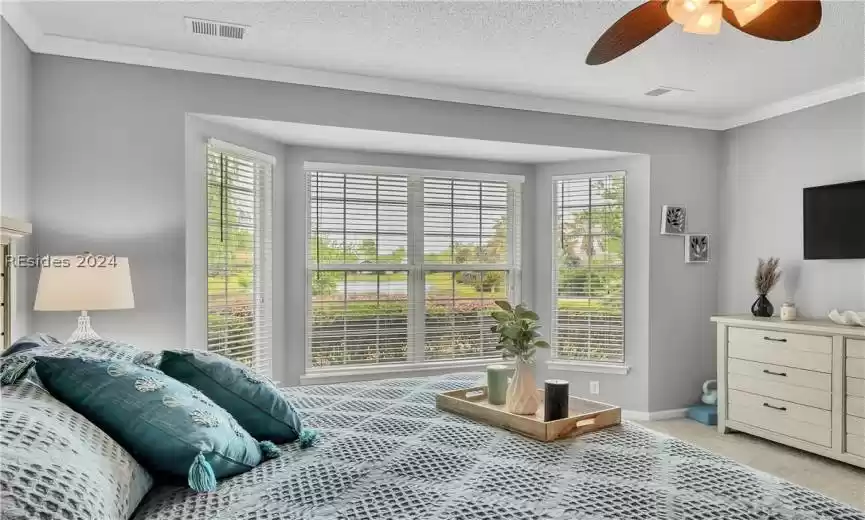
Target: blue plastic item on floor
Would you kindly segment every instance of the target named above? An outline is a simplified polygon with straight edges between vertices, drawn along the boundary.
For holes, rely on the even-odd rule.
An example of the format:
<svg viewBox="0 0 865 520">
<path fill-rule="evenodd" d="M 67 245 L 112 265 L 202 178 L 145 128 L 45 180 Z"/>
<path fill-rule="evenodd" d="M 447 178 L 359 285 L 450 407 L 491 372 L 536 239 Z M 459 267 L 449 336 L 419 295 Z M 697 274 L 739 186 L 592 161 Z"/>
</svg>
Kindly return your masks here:
<svg viewBox="0 0 865 520">
<path fill-rule="evenodd" d="M 698 404 L 700 405 L 694 405 L 688 408 L 687 417 L 704 424 L 712 426 L 717 424 L 717 407 L 713 405 Z"/>
</svg>

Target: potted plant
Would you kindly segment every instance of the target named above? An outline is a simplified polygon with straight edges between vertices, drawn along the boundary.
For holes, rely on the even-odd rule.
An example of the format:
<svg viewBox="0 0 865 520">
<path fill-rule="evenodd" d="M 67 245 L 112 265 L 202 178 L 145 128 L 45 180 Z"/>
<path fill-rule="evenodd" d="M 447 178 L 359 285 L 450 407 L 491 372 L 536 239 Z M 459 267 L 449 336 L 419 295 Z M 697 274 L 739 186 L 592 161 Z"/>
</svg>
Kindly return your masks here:
<svg viewBox="0 0 865 520">
<path fill-rule="evenodd" d="M 770 257 L 768 261 L 764 261 L 762 258 L 758 259 L 758 265 L 755 277 L 755 288 L 759 296 L 752 305 L 751 309 L 752 313 L 755 317 L 771 317 L 774 313 L 774 307 L 768 299 L 767 295 L 776 284 L 780 278 L 782 273 L 779 267 L 779 258 Z"/>
<path fill-rule="evenodd" d="M 538 315 L 521 304 L 514 307 L 507 301 L 496 301 L 495 304 L 500 308 L 490 314 L 497 323 L 490 328 L 492 332 L 499 334 L 499 342 L 496 348 L 502 351 L 504 359 L 515 358 L 516 367 L 514 375 L 507 389 L 506 406 L 507 410 L 512 413 L 529 415 L 535 413 L 540 404 L 534 374 L 534 358 L 537 348 L 550 348 L 549 343 L 543 339 L 538 331 L 540 327 Z"/>
</svg>

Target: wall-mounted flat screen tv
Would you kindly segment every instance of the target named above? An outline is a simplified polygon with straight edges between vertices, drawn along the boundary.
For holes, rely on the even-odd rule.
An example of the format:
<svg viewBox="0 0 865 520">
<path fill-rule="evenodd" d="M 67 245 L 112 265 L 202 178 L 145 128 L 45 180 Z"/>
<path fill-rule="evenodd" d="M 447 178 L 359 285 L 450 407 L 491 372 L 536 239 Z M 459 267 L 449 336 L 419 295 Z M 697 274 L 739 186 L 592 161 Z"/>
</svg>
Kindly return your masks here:
<svg viewBox="0 0 865 520">
<path fill-rule="evenodd" d="M 865 259 L 865 180 L 846 183 L 806 188 L 803 191 L 803 217 L 804 259 Z"/>
</svg>

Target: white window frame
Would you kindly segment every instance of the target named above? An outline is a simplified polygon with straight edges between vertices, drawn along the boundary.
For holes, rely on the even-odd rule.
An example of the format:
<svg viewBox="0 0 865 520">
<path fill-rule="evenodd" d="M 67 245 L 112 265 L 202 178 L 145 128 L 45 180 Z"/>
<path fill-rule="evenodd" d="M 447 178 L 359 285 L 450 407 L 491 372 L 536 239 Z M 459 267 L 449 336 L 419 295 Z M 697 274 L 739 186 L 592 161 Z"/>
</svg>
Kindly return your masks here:
<svg viewBox="0 0 865 520">
<path fill-rule="evenodd" d="M 551 263 L 550 267 L 552 275 L 550 306 L 551 311 L 550 330 L 550 339 L 551 347 L 550 358 L 547 364 L 549 368 L 611 374 L 625 375 L 630 371 L 630 367 L 626 364 L 627 353 L 626 348 L 626 321 L 625 304 L 627 296 L 626 289 L 627 285 L 625 265 L 627 261 L 626 237 L 627 233 L 627 201 L 628 197 L 627 182 L 628 173 L 624 170 L 618 170 L 555 175 L 551 176 L 552 222 L 552 228 L 548 231 L 552 234 L 551 251 Z M 593 178 L 610 177 L 625 179 L 625 191 L 623 203 L 622 234 L 622 263 L 622 361 L 608 362 L 577 359 L 561 358 L 557 356 L 558 290 L 558 255 L 560 247 L 557 241 L 559 201 L 557 186 L 559 181 Z"/>
<path fill-rule="evenodd" d="M 306 293 L 304 356 L 305 373 L 300 378 L 302 384 L 355 381 L 386 374 L 390 377 L 430 374 L 462 369 L 476 369 L 490 364 L 495 358 L 486 357 L 456 360 L 420 361 L 424 354 L 423 328 L 416 325 L 425 323 L 424 273 L 429 272 L 482 270 L 508 271 L 508 298 L 513 301 L 520 301 L 522 274 L 521 270 L 522 197 L 522 185 L 526 178 L 521 175 L 481 173 L 319 162 L 304 162 L 304 176 L 307 180 L 310 172 L 345 174 L 394 175 L 405 176 L 408 182 L 406 264 L 363 264 L 363 271 L 408 271 L 409 309 L 407 362 L 371 364 L 353 366 L 313 367 L 310 349 L 313 313 L 312 278 L 314 270 L 349 271 L 359 269 L 359 264 L 322 264 L 313 269 L 309 262 L 310 219 L 308 213 L 311 201 L 309 183 L 305 180 L 305 200 L 307 215 L 305 231 Z M 512 228 L 508 236 L 509 263 L 505 264 L 424 264 L 424 221 L 423 184 L 424 177 L 442 179 L 496 181 L 509 183 L 509 208 L 513 208 Z M 518 200 L 511 200 L 515 193 L 519 194 Z"/>
<path fill-rule="evenodd" d="M 264 240 L 256 244 L 257 252 L 255 258 L 253 294 L 260 293 L 261 313 L 256 313 L 254 329 L 257 336 L 255 341 L 256 345 L 263 343 L 264 357 L 268 362 L 264 365 L 258 367 L 258 372 L 268 377 L 274 376 L 274 286 L 273 282 L 274 244 L 274 227 L 275 223 L 274 206 L 274 180 L 277 161 L 273 156 L 214 138 L 208 138 L 204 148 L 204 195 L 206 199 L 208 178 L 207 163 L 207 156 L 211 148 L 218 153 L 223 153 L 242 157 L 253 161 L 266 169 L 265 175 L 268 177 L 262 185 L 261 203 L 254 217 L 255 231 L 263 234 L 269 242 L 270 251 L 266 253 L 266 244 Z M 203 298 L 205 319 L 203 349 L 208 347 L 207 315 L 209 311 L 209 304 L 207 276 L 209 257 L 207 235 L 209 231 L 209 222 L 206 203 L 204 213 L 204 257 L 205 273 Z M 259 337 L 263 330 L 267 330 L 267 335 Z"/>
</svg>

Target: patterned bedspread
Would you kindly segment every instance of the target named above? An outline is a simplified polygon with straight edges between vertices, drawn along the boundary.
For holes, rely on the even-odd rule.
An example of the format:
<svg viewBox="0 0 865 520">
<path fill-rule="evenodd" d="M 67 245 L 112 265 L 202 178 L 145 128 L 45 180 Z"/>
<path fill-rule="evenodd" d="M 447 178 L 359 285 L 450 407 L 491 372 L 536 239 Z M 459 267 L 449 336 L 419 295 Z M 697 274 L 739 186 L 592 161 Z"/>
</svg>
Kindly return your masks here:
<svg viewBox="0 0 865 520">
<path fill-rule="evenodd" d="M 216 493 L 198 494 L 178 486 L 154 488 L 139 508 L 134 520 L 248 520 L 341 519 L 345 520 L 398 519 L 458 520 L 647 519 L 740 520 L 865 520 L 863 513 L 808 490 L 752 470 L 694 446 L 629 423 L 571 440 L 542 443 L 435 409 L 435 393 L 473 385 L 482 375 L 475 373 L 428 378 L 394 379 L 374 382 L 286 388 L 308 425 L 321 430 L 317 447 L 300 452 L 296 444 L 283 446 L 283 455 L 250 472 L 221 482 Z"/>
</svg>

